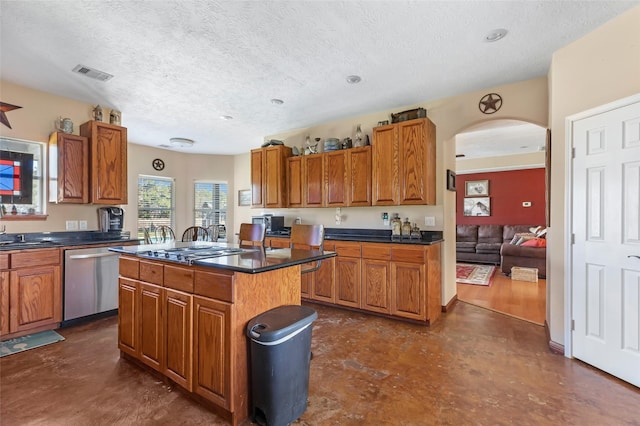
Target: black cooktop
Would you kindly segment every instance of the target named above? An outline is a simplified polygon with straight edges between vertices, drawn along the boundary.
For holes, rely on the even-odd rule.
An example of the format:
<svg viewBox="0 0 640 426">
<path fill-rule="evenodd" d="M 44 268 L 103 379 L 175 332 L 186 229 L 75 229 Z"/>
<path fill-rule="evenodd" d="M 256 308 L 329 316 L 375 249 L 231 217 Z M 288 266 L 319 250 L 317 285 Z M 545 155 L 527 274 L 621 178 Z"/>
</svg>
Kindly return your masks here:
<svg viewBox="0 0 640 426">
<path fill-rule="evenodd" d="M 138 256 L 146 258 L 166 260 L 179 263 L 191 265 L 194 261 L 209 258 L 227 256 L 231 256 L 249 252 L 256 251 L 256 249 L 246 248 L 239 248 L 219 246 L 198 246 L 194 247 L 181 247 L 161 249 L 154 249 L 136 252 Z"/>
</svg>

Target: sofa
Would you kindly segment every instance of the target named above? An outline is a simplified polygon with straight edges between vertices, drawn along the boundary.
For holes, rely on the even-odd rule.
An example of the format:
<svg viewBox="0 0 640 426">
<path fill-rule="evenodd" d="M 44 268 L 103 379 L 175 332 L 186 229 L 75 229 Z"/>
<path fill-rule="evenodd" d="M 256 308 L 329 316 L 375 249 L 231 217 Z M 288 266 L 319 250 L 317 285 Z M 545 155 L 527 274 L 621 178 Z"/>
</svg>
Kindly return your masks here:
<svg viewBox="0 0 640 426">
<path fill-rule="evenodd" d="M 492 263 L 500 266 L 501 271 L 506 275 L 510 275 L 512 266 L 532 268 L 538 268 L 538 275 L 541 279 L 546 277 L 546 245 L 540 248 L 539 239 L 531 230 L 536 228 L 543 229 L 545 228 L 528 225 L 456 225 L 456 257 L 458 262 Z"/>
</svg>

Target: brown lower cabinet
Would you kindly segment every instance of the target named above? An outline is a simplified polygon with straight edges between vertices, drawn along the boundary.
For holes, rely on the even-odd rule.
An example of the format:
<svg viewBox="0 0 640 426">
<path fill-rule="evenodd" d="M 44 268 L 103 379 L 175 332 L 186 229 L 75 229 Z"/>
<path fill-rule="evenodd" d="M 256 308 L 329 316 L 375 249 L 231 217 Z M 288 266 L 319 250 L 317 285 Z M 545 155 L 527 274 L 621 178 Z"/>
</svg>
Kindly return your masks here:
<svg viewBox="0 0 640 426">
<path fill-rule="evenodd" d="M 62 319 L 61 257 L 59 248 L 53 249 L 40 249 L 9 252 L 0 254 L 0 334 L 3 340 L 39 331 L 57 328 Z"/>
<path fill-rule="evenodd" d="M 207 402 L 208 406 L 236 426 L 247 417 L 249 408 L 248 351 L 244 327 L 249 320 L 261 313 L 280 305 L 300 303 L 300 267 L 293 267 L 256 274 L 247 274 L 194 266 L 177 266 L 160 261 L 149 261 L 122 254 L 120 261 L 118 329 L 118 344 L 122 354 L 151 368 L 189 392 Z"/>
<path fill-rule="evenodd" d="M 374 243 L 326 240 L 324 249 L 328 251 L 336 251 L 338 256 L 322 262 L 322 267 L 318 271 L 302 275 L 301 297 L 306 300 L 350 308 L 398 318 L 430 324 L 437 320 L 441 313 L 441 244 L 426 245 Z M 266 246 L 275 247 L 289 246 L 289 240 L 285 238 L 268 238 Z"/>
</svg>

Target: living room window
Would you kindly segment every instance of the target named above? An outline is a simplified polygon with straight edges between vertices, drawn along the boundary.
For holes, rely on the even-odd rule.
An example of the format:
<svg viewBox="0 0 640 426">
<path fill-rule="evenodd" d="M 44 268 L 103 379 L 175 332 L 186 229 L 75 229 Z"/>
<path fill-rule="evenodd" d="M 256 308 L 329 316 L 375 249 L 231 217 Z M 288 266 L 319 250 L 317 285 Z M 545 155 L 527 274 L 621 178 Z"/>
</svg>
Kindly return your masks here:
<svg viewBox="0 0 640 426">
<path fill-rule="evenodd" d="M 175 178 L 139 175 L 138 182 L 138 238 L 145 239 L 144 231 L 146 227 L 152 239 L 153 238 L 157 227 L 163 225 L 173 228 L 175 221 Z"/>
</svg>

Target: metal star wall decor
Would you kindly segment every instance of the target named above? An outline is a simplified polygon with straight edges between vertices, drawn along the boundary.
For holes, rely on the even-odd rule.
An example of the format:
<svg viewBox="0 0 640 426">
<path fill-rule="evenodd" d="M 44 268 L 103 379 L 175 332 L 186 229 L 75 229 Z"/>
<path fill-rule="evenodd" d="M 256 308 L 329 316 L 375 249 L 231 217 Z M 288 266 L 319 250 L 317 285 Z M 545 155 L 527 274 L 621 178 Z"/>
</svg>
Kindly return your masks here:
<svg viewBox="0 0 640 426">
<path fill-rule="evenodd" d="M 479 103 L 479 108 L 482 113 L 487 114 L 492 114 L 496 112 L 501 108 L 502 104 L 502 100 L 501 96 L 495 93 L 491 93 L 482 97 Z"/>
<path fill-rule="evenodd" d="M 0 122 L 11 129 L 12 128 L 6 115 L 6 112 L 17 109 L 22 108 L 22 107 L 2 102 L 0 102 Z"/>
</svg>

